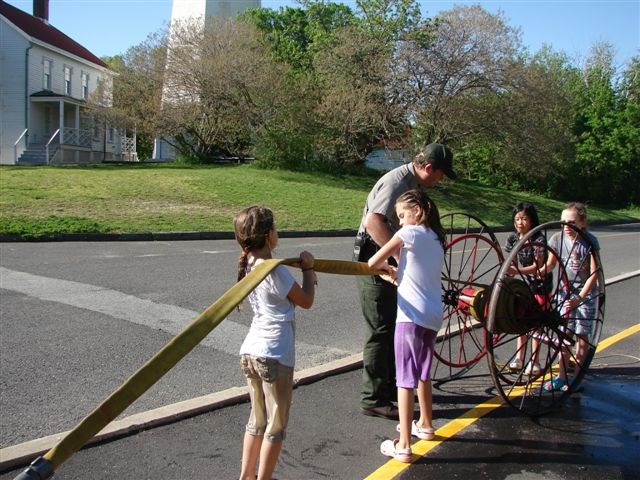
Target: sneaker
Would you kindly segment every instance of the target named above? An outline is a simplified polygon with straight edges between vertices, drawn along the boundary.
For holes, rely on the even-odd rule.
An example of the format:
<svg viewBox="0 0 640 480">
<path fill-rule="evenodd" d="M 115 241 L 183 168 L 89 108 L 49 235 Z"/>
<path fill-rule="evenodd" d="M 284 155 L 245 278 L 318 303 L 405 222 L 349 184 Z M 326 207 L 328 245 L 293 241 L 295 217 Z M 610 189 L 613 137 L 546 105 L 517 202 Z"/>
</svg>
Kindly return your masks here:
<svg viewBox="0 0 640 480">
<path fill-rule="evenodd" d="M 542 371 L 542 369 L 539 364 L 535 363 L 529 362 L 526 367 L 524 371 L 525 375 L 537 376 L 541 375 Z"/>
<path fill-rule="evenodd" d="M 515 358 L 508 366 L 509 370 L 513 372 L 514 371 L 518 371 L 522 370 L 523 364 L 522 360 Z"/>
<path fill-rule="evenodd" d="M 544 383 L 543 388 L 546 392 L 566 392 L 569 388 L 569 384 L 565 381 L 558 377 L 556 377 Z"/>
</svg>

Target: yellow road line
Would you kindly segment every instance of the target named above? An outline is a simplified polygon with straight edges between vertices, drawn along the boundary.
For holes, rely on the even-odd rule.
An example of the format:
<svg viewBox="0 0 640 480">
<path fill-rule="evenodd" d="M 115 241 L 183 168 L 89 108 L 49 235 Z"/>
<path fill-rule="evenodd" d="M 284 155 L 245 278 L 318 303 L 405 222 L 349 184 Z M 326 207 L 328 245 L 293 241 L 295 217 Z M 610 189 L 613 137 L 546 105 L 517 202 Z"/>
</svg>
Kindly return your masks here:
<svg viewBox="0 0 640 480">
<path fill-rule="evenodd" d="M 440 428 L 435 432 L 436 436 L 432 441 L 421 440 L 412 445 L 412 451 L 414 455 L 412 459 L 412 463 L 420 458 L 425 455 L 434 448 L 457 434 L 482 417 L 486 415 L 504 404 L 504 400 L 498 395 L 471 409 L 459 417 L 449 422 Z M 410 467 L 411 463 L 404 463 L 392 459 L 370 474 L 363 480 L 388 480 L 393 478 L 403 471 Z M 639 323 L 620 332 L 600 342 L 597 348 L 596 353 L 636 333 L 640 332 L 640 323 Z"/>
<path fill-rule="evenodd" d="M 640 332 L 640 323 L 639 323 L 624 330 L 601 341 L 598 345 L 596 349 L 596 353 L 607 348 L 617 342 L 622 340 L 627 337 L 639 332 Z"/>
<path fill-rule="evenodd" d="M 436 436 L 433 440 L 421 440 L 412 445 L 412 450 L 414 454 L 412 462 L 423 456 L 438 445 L 452 437 L 469 426 L 483 416 L 503 405 L 504 401 L 500 396 L 495 396 L 487 401 L 478 405 L 457 418 L 449 422 L 435 432 Z M 364 479 L 367 480 L 387 480 L 394 477 L 406 469 L 410 467 L 411 463 L 404 463 L 392 459 Z"/>
</svg>

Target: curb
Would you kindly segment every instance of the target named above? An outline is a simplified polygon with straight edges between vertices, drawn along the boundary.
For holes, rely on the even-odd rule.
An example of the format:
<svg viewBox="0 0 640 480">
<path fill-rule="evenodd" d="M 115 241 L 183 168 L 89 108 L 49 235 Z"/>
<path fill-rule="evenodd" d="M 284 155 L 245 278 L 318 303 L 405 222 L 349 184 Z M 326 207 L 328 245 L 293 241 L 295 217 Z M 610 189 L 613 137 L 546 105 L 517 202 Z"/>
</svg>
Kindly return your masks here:
<svg viewBox="0 0 640 480">
<path fill-rule="evenodd" d="M 86 443 L 82 448 L 103 443 L 156 427 L 169 424 L 214 410 L 229 406 L 247 402 L 249 398 L 247 387 L 233 387 L 222 391 L 183 401 L 135 414 L 120 420 L 114 420 Z M 48 451 L 60 442 L 70 431 L 66 431 L 0 449 L 0 474 L 18 467 L 28 465 L 32 460 Z M 296 373 L 294 377 L 294 389 L 300 386 L 310 384 L 324 378 L 357 369 L 362 366 L 362 353 L 346 357 L 318 366 L 309 368 Z"/>
<path fill-rule="evenodd" d="M 27 237 L 17 234 L 0 233 L 0 243 L 13 242 L 50 242 L 67 241 L 71 242 L 116 241 L 179 241 L 202 240 L 225 240 L 234 239 L 234 233 L 230 231 L 195 231 L 193 232 L 150 232 L 128 233 L 57 233 L 45 234 L 35 238 Z M 358 229 L 339 229 L 337 230 L 303 231 L 278 231 L 278 235 L 282 238 L 328 237 L 355 237 Z M 629 219 L 627 220 L 610 220 L 589 222 L 589 226 L 626 225 L 640 223 L 640 219 Z M 512 225 L 489 227 L 494 233 L 512 232 Z M 453 233 L 462 233 L 464 229 L 453 229 Z"/>
<path fill-rule="evenodd" d="M 0 233 L 0 242 L 85 242 L 132 241 L 181 241 L 204 240 L 225 240 L 234 239 L 234 233 L 229 231 L 203 231 L 201 232 L 151 232 L 129 233 L 63 233 L 47 234 L 35 238 L 25 237 L 19 234 L 12 234 Z M 304 231 L 278 231 L 279 238 L 326 237 L 355 237 L 358 230 L 344 229 L 342 230 Z"/>
<path fill-rule="evenodd" d="M 106 427 L 88 441 L 82 448 L 117 439 L 156 427 L 169 424 L 214 410 L 249 401 L 247 387 L 233 387 L 222 391 L 175 403 L 129 416 L 123 419 L 110 422 Z M 60 442 L 69 431 L 66 431 L 0 449 L 0 474 L 18 467 L 28 465 L 32 460 L 48 451 Z M 359 353 L 297 372 L 294 377 L 294 388 L 313 383 L 327 377 L 351 371 L 362 367 L 362 353 Z M 605 285 L 609 286 L 640 275 L 640 269 L 605 280 Z"/>
</svg>

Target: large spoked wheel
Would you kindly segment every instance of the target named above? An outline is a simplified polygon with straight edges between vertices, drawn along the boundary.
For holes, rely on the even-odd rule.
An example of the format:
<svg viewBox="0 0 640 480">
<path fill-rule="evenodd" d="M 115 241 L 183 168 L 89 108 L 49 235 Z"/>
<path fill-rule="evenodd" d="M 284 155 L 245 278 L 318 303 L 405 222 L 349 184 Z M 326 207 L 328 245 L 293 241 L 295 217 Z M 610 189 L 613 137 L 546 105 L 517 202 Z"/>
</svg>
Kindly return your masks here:
<svg viewBox="0 0 640 480">
<path fill-rule="evenodd" d="M 459 235 L 449 243 L 446 250 L 442 281 L 443 297 L 443 325 L 439 333 L 434 354 L 436 358 L 432 372 L 432 378 L 437 381 L 454 378 L 461 375 L 477 363 L 487 352 L 487 332 L 485 328 L 487 293 L 496 278 L 503 260 L 502 252 L 498 244 L 479 232 Z"/>
<path fill-rule="evenodd" d="M 489 302 L 487 323 L 489 368 L 496 388 L 506 402 L 524 414 L 535 416 L 552 411 L 568 396 L 577 390 L 594 355 L 600 338 L 604 319 L 605 295 L 604 275 L 596 243 L 588 233 L 572 225 L 561 222 L 552 222 L 537 227 L 522 238 L 505 260 L 501 268 Z M 591 282 L 591 289 L 584 299 L 579 297 L 585 282 Z M 529 262 L 535 262 L 539 267 L 532 267 Z"/>
<path fill-rule="evenodd" d="M 456 212 L 441 215 L 440 220 L 446 235 L 446 245 L 450 244 L 456 237 L 472 233 L 488 237 L 488 239 L 497 245 L 499 245 L 497 238 L 489 226 L 477 217 L 466 213 Z"/>
</svg>

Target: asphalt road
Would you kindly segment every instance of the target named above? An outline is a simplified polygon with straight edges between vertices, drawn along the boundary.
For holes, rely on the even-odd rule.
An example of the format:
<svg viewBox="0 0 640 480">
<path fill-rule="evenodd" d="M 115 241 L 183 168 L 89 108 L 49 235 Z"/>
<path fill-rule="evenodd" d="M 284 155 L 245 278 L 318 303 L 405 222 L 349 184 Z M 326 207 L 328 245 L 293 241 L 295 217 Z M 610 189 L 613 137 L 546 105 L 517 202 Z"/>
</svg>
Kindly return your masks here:
<svg viewBox="0 0 640 480">
<path fill-rule="evenodd" d="M 0 372 L 2 424 L 1 448 L 70 429 L 234 283 L 238 248 L 233 240 L 216 241 L 0 243 L 0 332 Z M 237 351 L 250 323 L 248 306 L 244 311 L 235 312 L 161 380 L 124 412 L 124 416 L 244 384 L 238 365 Z M 311 310 L 297 312 L 297 371 L 361 352 L 362 322 L 352 277 L 320 274 L 316 303 Z M 593 229 L 601 243 L 606 279 L 640 268 L 640 224 Z M 317 258 L 350 259 L 353 238 L 283 238 L 277 253 L 280 257 L 296 256 L 301 249 L 310 250 Z M 637 303 L 638 295 L 628 299 Z"/>
<path fill-rule="evenodd" d="M 596 354 L 587 375 L 584 393 L 572 395 L 557 411 L 539 418 L 524 417 L 511 407 L 492 404 L 495 392 L 483 360 L 462 378 L 434 386 L 434 424 L 437 429 L 435 441 L 414 443 L 412 450 L 423 454 L 410 466 L 386 459 L 377 451 L 381 440 L 395 437 L 395 422 L 360 415 L 357 411 L 360 370 L 332 376 L 295 390 L 289 431 L 275 475 L 279 480 L 362 479 L 372 480 L 437 478 L 443 480 L 466 478 L 522 480 L 582 480 L 591 479 L 628 480 L 640 478 L 640 358 L 640 334 L 637 330 L 640 276 L 612 285 L 607 289 L 607 319 L 600 345 L 606 346 L 610 336 L 636 326 L 635 334 L 625 335 Z M 241 403 L 79 451 L 56 470 L 55 478 L 71 480 L 92 479 L 123 479 L 204 480 L 238 478 L 242 435 L 249 409 L 248 403 Z M 0 480 L 13 480 L 22 468 L 0 474 Z"/>
</svg>

